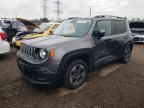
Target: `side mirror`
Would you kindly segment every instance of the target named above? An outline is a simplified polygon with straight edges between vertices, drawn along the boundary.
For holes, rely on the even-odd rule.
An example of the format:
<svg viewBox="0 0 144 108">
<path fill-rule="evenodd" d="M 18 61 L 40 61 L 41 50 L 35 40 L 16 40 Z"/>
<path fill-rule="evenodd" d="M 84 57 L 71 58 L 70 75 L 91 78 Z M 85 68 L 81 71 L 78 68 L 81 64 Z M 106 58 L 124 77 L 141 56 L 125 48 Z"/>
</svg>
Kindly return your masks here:
<svg viewBox="0 0 144 108">
<path fill-rule="evenodd" d="M 93 31 L 93 34 L 92 35 L 99 39 L 100 39 L 105 36 L 105 30 L 101 30 L 97 31 Z"/>
</svg>

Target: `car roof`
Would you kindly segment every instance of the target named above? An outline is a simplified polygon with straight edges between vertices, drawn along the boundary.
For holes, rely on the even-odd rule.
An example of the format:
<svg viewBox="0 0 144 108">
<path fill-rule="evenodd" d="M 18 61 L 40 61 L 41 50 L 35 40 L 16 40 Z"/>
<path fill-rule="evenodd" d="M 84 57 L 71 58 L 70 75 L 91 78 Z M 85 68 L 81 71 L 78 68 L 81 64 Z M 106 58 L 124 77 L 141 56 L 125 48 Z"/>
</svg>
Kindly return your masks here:
<svg viewBox="0 0 144 108">
<path fill-rule="evenodd" d="M 126 20 L 126 16 L 125 18 L 117 16 L 105 15 L 100 15 L 90 18 L 76 17 L 72 17 L 67 19 L 111 19 L 122 20 Z"/>
</svg>

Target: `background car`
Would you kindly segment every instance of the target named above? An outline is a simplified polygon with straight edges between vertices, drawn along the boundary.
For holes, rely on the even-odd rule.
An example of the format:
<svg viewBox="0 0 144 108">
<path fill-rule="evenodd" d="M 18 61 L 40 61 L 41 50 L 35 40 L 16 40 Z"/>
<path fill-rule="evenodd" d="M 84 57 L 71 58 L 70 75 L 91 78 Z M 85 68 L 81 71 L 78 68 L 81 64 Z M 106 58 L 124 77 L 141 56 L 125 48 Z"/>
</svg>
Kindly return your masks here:
<svg viewBox="0 0 144 108">
<path fill-rule="evenodd" d="M 0 19 L 0 28 L 2 25 L 2 21 Z"/>
<path fill-rule="evenodd" d="M 134 38 L 134 42 L 137 42 L 144 43 L 144 21 L 132 21 L 134 22 L 130 22 L 129 26 L 130 24 L 130 28 L 132 32 L 132 34 Z"/>
<path fill-rule="evenodd" d="M 10 51 L 10 46 L 9 43 L 5 40 L 7 39 L 6 36 L 7 38 L 5 31 L 4 33 L 0 27 L 0 54 L 6 53 Z"/>
<path fill-rule="evenodd" d="M 32 34 L 21 37 L 24 39 L 28 39 L 42 36 L 46 36 L 52 34 L 54 30 L 58 27 L 60 23 L 52 22 L 48 23 L 42 23 L 39 27 L 45 32 L 43 32 L 36 34 Z M 36 29 L 35 31 L 37 31 Z"/>
<path fill-rule="evenodd" d="M 29 35 L 22 34 L 21 36 L 19 32 L 15 37 L 13 37 L 12 41 L 12 45 L 16 47 L 17 48 L 19 48 L 21 44 L 22 39 L 23 40 L 35 38 L 43 36 L 47 36 L 53 33 L 54 30 L 58 27 L 60 23 L 54 22 L 51 22 L 47 23 L 43 23 L 38 27 L 40 28 L 36 28 L 30 33 L 27 34 Z"/>
<path fill-rule="evenodd" d="M 2 29 L 6 32 L 8 36 L 7 40 L 8 40 L 10 43 L 12 39 L 18 32 L 27 31 L 31 31 L 35 29 L 36 28 L 38 28 L 38 26 L 32 22 L 28 20 L 20 18 L 18 18 L 14 21 L 9 21 L 5 22 L 2 26 Z"/>
</svg>

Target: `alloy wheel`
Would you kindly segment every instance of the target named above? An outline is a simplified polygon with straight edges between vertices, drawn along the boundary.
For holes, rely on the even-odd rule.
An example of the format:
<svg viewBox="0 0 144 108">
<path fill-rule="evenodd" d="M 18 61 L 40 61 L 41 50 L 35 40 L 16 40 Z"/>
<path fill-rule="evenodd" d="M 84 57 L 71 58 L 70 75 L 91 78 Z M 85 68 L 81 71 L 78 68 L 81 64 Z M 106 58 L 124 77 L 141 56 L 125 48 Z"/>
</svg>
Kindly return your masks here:
<svg viewBox="0 0 144 108">
<path fill-rule="evenodd" d="M 70 82 L 75 86 L 77 86 L 81 84 L 85 78 L 86 72 L 86 70 L 84 66 L 80 64 L 77 64 L 79 65 L 75 65 L 71 70 L 70 75 Z"/>
</svg>

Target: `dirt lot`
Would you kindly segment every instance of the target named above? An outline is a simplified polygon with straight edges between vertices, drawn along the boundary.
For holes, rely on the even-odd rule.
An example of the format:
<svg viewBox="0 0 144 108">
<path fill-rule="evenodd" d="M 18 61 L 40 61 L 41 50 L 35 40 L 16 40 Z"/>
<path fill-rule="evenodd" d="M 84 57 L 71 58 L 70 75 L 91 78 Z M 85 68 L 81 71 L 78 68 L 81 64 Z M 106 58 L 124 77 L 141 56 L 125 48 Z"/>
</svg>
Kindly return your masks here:
<svg viewBox="0 0 144 108">
<path fill-rule="evenodd" d="M 101 68 L 102 69 L 98 69 L 89 76 L 88 80 L 84 86 L 77 90 L 72 91 L 62 88 L 35 87 L 27 83 L 23 80 L 21 79 L 19 70 L 18 69 L 16 63 L 16 49 L 12 48 L 10 53 L 6 55 L 1 55 L 0 58 L 0 108 L 144 108 L 144 45 L 136 45 L 135 44 L 134 49 L 130 63 L 126 64 L 126 65 L 118 63 L 118 62 L 110 64 Z"/>
</svg>

